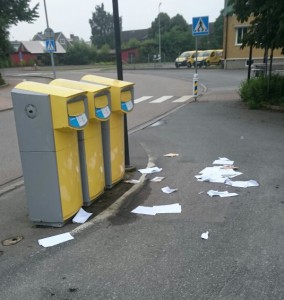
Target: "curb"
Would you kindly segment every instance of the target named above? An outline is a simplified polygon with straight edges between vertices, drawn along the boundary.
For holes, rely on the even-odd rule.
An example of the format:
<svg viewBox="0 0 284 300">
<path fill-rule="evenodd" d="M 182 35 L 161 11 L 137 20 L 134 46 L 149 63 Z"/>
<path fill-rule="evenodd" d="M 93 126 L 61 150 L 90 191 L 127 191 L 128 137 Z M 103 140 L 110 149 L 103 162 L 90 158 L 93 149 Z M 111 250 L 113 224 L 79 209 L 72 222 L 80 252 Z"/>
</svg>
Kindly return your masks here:
<svg viewBox="0 0 284 300">
<path fill-rule="evenodd" d="M 75 235 L 83 231 L 84 230 L 89 228 L 98 223 L 107 219 L 111 217 L 116 213 L 117 213 L 127 197 L 128 197 L 134 193 L 137 192 L 142 189 L 143 186 L 146 179 L 147 174 L 142 174 L 139 179 L 140 182 L 138 184 L 134 184 L 131 188 L 120 197 L 107 209 L 89 221 L 81 225 L 80 225 L 71 231 L 70 232 L 71 235 Z M 147 167 L 149 167 L 153 165 L 153 159 L 145 148 L 141 145 L 144 149 L 148 156 L 148 160 Z"/>
<path fill-rule="evenodd" d="M 9 86 L 9 83 L 4 83 L 6 84 L 0 85 L 0 89 L 5 88 Z"/>
<path fill-rule="evenodd" d="M 14 190 L 23 186 L 24 186 L 24 181 L 23 179 L 19 179 L 21 180 L 11 183 L 9 183 L 5 184 L 3 188 L 0 187 L 0 197 Z"/>
<path fill-rule="evenodd" d="M 280 112 L 284 112 L 284 107 L 280 106 L 270 105 L 264 105 L 263 108 L 268 109 L 274 111 Z"/>
</svg>

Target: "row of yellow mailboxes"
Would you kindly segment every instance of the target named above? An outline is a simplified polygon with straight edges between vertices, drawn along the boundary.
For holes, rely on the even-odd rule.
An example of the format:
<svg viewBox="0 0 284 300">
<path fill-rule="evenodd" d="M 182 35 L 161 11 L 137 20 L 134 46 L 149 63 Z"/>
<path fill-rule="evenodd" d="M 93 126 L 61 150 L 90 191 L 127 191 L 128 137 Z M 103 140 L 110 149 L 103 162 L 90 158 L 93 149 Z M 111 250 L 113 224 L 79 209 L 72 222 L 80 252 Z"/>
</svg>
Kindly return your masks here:
<svg viewBox="0 0 284 300">
<path fill-rule="evenodd" d="M 110 188 L 125 177 L 124 115 L 134 109 L 134 96 L 133 83 L 108 78 L 94 75 L 87 75 L 82 77 L 80 81 L 75 81 L 63 79 L 55 79 L 48 84 L 26 81 L 19 84 L 12 90 L 12 96 L 20 153 L 23 171 L 30 220 L 34 223 L 40 225 L 61 226 L 79 210 L 82 205 L 88 206 L 102 194 L 106 188 Z"/>
</svg>

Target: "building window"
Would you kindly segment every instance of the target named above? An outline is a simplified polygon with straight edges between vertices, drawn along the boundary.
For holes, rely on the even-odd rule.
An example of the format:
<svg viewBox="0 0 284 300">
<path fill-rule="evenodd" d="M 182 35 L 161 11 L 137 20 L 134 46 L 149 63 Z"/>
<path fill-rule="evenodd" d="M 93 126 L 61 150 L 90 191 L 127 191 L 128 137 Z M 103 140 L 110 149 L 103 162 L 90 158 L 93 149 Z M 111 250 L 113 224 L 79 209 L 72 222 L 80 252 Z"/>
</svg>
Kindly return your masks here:
<svg viewBox="0 0 284 300">
<path fill-rule="evenodd" d="M 245 35 L 247 32 L 247 27 L 239 27 L 237 28 L 236 29 L 236 34 L 235 45 L 242 45 L 243 39 Z"/>
<path fill-rule="evenodd" d="M 61 45 L 65 45 L 65 39 L 60 39 L 60 43 Z"/>
</svg>

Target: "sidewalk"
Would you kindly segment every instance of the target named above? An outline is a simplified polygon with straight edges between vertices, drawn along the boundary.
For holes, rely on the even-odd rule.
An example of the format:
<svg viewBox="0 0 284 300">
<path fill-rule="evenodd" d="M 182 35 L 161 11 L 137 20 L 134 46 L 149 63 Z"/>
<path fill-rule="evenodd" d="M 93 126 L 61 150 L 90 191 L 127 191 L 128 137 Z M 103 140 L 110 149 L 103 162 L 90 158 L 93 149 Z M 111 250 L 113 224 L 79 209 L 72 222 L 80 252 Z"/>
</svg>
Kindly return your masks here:
<svg viewBox="0 0 284 300">
<path fill-rule="evenodd" d="M 18 84 L 23 81 L 23 78 L 21 77 L 4 77 L 7 84 L 3 87 L 0 87 L 0 111 L 2 111 L 12 109 L 12 103 L 11 94 L 11 90 Z M 38 82 L 47 83 L 52 79 L 36 77 L 31 77 L 31 80 Z"/>
<path fill-rule="evenodd" d="M 284 160 L 282 148 L 284 143 L 283 124 L 283 115 L 273 112 L 248 110 L 240 101 L 226 101 L 226 92 L 220 101 L 210 101 L 205 98 L 198 103 L 191 103 L 163 119 L 159 123 L 129 135 L 131 163 L 138 168 L 145 168 L 149 162 L 163 170 L 159 173 L 144 176 L 138 185 L 128 186 L 123 182 L 112 190 L 106 200 L 113 199 L 113 204 L 81 227 L 70 222 L 62 228 L 36 228 L 28 220 L 24 186 L 0 197 L 0 213 L 1 241 L 10 237 L 24 237 L 19 243 L 9 246 L 1 246 L 0 275 L 9 274 L 7 281 L 0 282 L 1 295 L 17 299 L 23 294 L 28 299 L 47 299 L 51 292 L 59 294 L 64 298 L 69 298 L 61 286 L 77 287 L 76 298 L 89 299 L 94 295 L 99 299 L 111 299 L 110 294 L 120 299 L 282 299 L 284 295 L 282 277 L 283 245 L 283 194 Z M 219 156 L 230 158 L 243 174 L 233 180 L 257 180 L 261 186 L 244 189 L 211 182 L 198 182 L 195 177 L 203 168 L 210 166 Z M 151 206 L 180 203 L 181 214 L 138 215 L 131 212 L 138 206 Z M 75 240 L 47 249 L 38 245 L 37 239 L 70 231 Z M 206 192 L 212 189 L 239 193 L 236 197 L 229 198 L 209 197 Z M 165 186 L 179 189 L 172 194 L 164 194 L 160 189 Z M 98 207 L 103 207 L 104 197 L 91 208 L 98 214 Z M 156 176 L 166 177 L 161 183 L 154 183 L 149 180 Z M 129 187 L 133 192 L 122 198 L 116 192 L 119 188 L 122 196 Z M 209 240 L 201 240 L 201 233 L 209 232 Z M 138 179 L 142 176 L 137 170 L 129 176 Z M 172 152 L 180 155 L 172 158 L 163 155 Z"/>
</svg>

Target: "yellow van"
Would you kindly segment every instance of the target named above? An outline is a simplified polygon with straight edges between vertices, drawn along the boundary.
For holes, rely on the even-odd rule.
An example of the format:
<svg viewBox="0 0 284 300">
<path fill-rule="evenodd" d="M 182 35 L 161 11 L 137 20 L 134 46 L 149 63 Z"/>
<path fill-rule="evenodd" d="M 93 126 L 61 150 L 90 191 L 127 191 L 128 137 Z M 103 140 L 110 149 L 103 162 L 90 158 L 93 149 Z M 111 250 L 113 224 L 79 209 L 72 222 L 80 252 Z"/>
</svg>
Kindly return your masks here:
<svg viewBox="0 0 284 300">
<path fill-rule="evenodd" d="M 195 61 L 196 53 L 196 51 L 190 51 L 191 53 L 192 54 L 188 57 L 187 62 L 187 67 L 190 68 L 194 65 Z M 197 53 L 199 52 L 201 51 L 197 51 Z"/>
<path fill-rule="evenodd" d="M 188 57 L 190 57 L 194 51 L 188 51 L 181 53 L 181 55 L 180 56 L 176 58 L 175 63 L 176 68 L 179 68 L 181 66 L 187 66 Z"/>
<path fill-rule="evenodd" d="M 216 50 L 211 50 L 211 51 L 210 55 L 206 58 L 206 66 L 214 65 L 218 65 L 222 63 L 223 50 L 222 49 L 218 49 Z"/>
<path fill-rule="evenodd" d="M 206 61 L 210 55 L 212 50 L 204 50 L 202 51 L 198 51 L 197 56 L 198 57 L 194 59 L 194 65 L 195 67 L 197 63 L 197 67 L 207 66 L 206 65 Z"/>
</svg>

